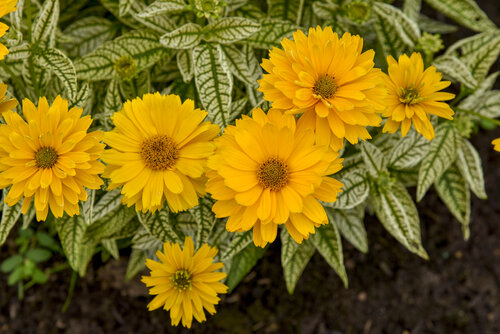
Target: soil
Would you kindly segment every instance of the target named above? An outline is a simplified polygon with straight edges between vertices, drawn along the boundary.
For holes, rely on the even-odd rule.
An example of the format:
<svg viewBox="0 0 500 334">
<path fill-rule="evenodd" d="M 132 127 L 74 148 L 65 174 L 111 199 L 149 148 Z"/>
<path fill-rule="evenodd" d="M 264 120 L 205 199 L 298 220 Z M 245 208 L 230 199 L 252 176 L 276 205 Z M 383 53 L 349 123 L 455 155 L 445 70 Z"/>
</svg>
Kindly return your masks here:
<svg viewBox="0 0 500 334">
<path fill-rule="evenodd" d="M 489 200 L 472 199 L 471 238 L 464 242 L 459 224 L 432 190 L 417 206 L 421 215 L 423 242 L 431 260 L 425 261 L 407 251 L 383 229 L 375 217 L 368 216 L 365 220 L 371 249 L 367 255 L 358 252 L 348 242 L 343 242 L 345 262 L 349 279 L 349 288 L 345 289 L 340 280 L 319 254 L 314 255 L 301 278 L 293 295 L 287 293 L 281 271 L 279 242 L 275 242 L 254 269 L 230 295 L 224 297 L 215 316 L 210 317 L 206 323 L 193 325 L 192 333 L 259 333 L 376 334 L 383 333 L 398 334 L 445 333 L 500 334 L 500 204 L 500 153 L 492 150 L 491 140 L 500 137 L 500 129 L 478 134 L 471 139 L 482 158 Z M 67 295 L 71 275 L 68 270 L 52 275 L 48 283 L 28 289 L 23 300 L 17 299 L 17 288 L 7 287 L 5 275 L 0 274 L 0 334 L 118 334 L 181 333 L 188 332 L 181 328 L 171 328 L 169 314 L 160 310 L 148 313 L 146 306 L 150 299 L 144 286 L 137 277 L 129 282 L 125 282 L 126 255 L 120 261 L 112 260 L 103 265 L 95 258 L 86 276 L 78 280 L 72 301 L 66 313 L 60 312 Z M 479 4 L 500 27 L 500 5 L 486 0 Z M 0 252 L 0 260 L 7 257 L 11 249 Z"/>
</svg>

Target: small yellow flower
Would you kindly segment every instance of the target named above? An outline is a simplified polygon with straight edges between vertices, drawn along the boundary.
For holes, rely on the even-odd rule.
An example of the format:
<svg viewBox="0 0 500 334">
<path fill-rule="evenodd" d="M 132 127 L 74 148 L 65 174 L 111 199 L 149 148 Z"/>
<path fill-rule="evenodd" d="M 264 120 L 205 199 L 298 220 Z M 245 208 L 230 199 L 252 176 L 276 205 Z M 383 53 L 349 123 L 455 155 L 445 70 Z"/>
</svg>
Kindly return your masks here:
<svg viewBox="0 0 500 334">
<path fill-rule="evenodd" d="M 10 99 L 6 100 L 6 97 L 7 85 L 3 83 L 0 83 L 0 114 L 1 116 L 4 112 L 13 110 L 18 104 L 17 100 L 15 99 Z"/>
<path fill-rule="evenodd" d="M 198 205 L 198 195 L 204 195 L 204 176 L 207 158 L 212 155 L 215 147 L 211 140 L 220 132 L 219 126 L 204 121 L 208 112 L 194 108 L 194 101 L 188 99 L 183 103 L 178 95 L 161 95 L 155 92 L 125 103 L 122 110 L 116 113 L 111 117 L 116 127 L 113 131 L 104 134 L 104 142 L 112 148 L 104 152 L 102 159 L 107 165 L 103 176 L 112 179 L 108 189 L 122 187 L 123 202 L 129 206 L 135 205 L 137 211 L 156 211 L 162 207 L 165 199 L 173 212 L 186 210 Z"/>
<path fill-rule="evenodd" d="M 435 136 L 433 127 L 430 121 L 430 113 L 451 120 L 454 113 L 448 104 L 442 101 L 453 99 L 455 95 L 450 93 L 440 91 L 450 85 L 450 81 L 441 81 L 442 77 L 441 73 L 437 72 L 435 67 L 431 66 L 424 70 L 424 65 L 422 57 L 419 53 L 413 53 L 410 57 L 403 55 L 400 56 L 398 62 L 391 56 L 387 56 L 389 75 L 384 74 L 385 80 L 389 95 L 387 108 L 383 115 L 388 118 L 383 129 L 383 132 L 395 133 L 401 125 L 401 131 L 403 138 L 408 132 L 412 123 L 417 131 L 430 141 Z"/>
<path fill-rule="evenodd" d="M 270 51 L 269 59 L 263 59 L 262 66 L 269 74 L 264 74 L 259 90 L 264 93 L 264 99 L 273 102 L 273 108 L 281 109 L 294 114 L 304 113 L 300 125 L 308 128 L 315 129 L 318 143 L 322 145 L 330 144 L 335 151 L 342 147 L 344 138 L 354 145 L 360 139 L 371 139 L 366 126 L 379 126 L 381 122 L 380 114 L 385 108 L 384 101 L 386 94 L 381 70 L 374 68 L 374 50 L 362 52 L 363 40 L 358 36 L 345 33 L 341 39 L 329 26 L 322 30 L 319 26 L 315 29 L 310 27 L 308 37 L 300 30 L 293 34 L 294 40 L 284 39 L 281 43 L 283 50 L 276 48 Z"/>
<path fill-rule="evenodd" d="M 214 258 L 218 251 L 215 247 L 211 247 L 207 244 L 202 245 L 195 253 L 193 241 L 190 237 L 186 237 L 183 250 L 178 244 L 165 243 L 163 254 L 159 249 L 156 253 L 161 263 L 147 258 L 146 265 L 151 271 L 150 276 L 143 276 L 142 281 L 150 290 L 150 295 L 156 295 L 148 305 L 149 312 L 162 307 L 165 311 L 170 311 L 171 323 L 175 327 L 181 320 L 184 327 L 190 328 L 194 317 L 199 323 L 206 320 L 204 309 L 213 315 L 216 311 L 214 305 L 218 304 L 220 299 L 217 294 L 226 293 L 228 287 L 219 281 L 227 276 L 224 272 L 215 272 L 224 266 L 221 262 L 214 263 Z"/>
<path fill-rule="evenodd" d="M 97 190 L 103 182 L 98 175 L 104 171 L 104 165 L 97 160 L 104 149 L 104 145 L 100 143 L 103 133 L 99 131 L 87 133 L 92 121 L 90 116 L 81 117 L 82 109 L 74 107 L 68 111 L 68 101 L 58 96 L 50 107 L 45 97 L 39 98 L 38 109 L 28 98 L 23 101 L 24 120 L 17 113 L 10 111 L 3 113 L 6 124 L 0 126 L 0 189 L 12 185 L 5 200 L 8 205 L 12 206 L 24 198 L 22 212 L 26 213 L 33 198 L 38 220 L 46 220 L 49 208 L 55 217 L 62 217 L 65 211 L 71 216 L 79 213 L 78 200 L 87 200 L 87 193 L 84 187 Z"/>
<path fill-rule="evenodd" d="M 1 18 L 6 15 L 17 10 L 16 3 L 17 5 L 17 0 L 3 0 L 1 1 L 0 2 L 0 18 Z M 7 55 L 9 52 L 6 46 L 1 43 L 0 44 L 0 60 L 4 59 L 5 55 Z M 0 38 L 5 35 L 5 34 L 9 28 L 6 24 L 0 22 Z"/>
<path fill-rule="evenodd" d="M 247 231 L 253 228 L 253 239 L 255 245 L 262 247 L 276 239 L 278 226 L 283 223 L 295 241 L 300 243 L 315 231 L 315 227 L 328 223 L 327 216 L 319 200 L 326 202 L 334 202 L 342 186 L 340 182 L 328 176 L 339 171 L 342 167 L 338 154 L 327 145 L 320 146 L 315 143 L 315 137 L 311 128 L 300 131 L 296 128 L 295 117 L 272 108 L 267 115 L 260 109 L 254 109 L 252 118 L 245 116 L 236 122 L 236 126 L 228 126 L 222 136 L 216 139 L 217 151 L 208 161 L 209 168 L 207 190 L 217 200 L 212 209 L 218 218 L 229 217 L 226 227 L 229 232 L 238 232 Z"/>
<path fill-rule="evenodd" d="M 494 150 L 499 151 L 500 153 L 500 138 L 498 138 L 494 140 L 493 139 L 492 143 L 494 146 Z"/>
</svg>

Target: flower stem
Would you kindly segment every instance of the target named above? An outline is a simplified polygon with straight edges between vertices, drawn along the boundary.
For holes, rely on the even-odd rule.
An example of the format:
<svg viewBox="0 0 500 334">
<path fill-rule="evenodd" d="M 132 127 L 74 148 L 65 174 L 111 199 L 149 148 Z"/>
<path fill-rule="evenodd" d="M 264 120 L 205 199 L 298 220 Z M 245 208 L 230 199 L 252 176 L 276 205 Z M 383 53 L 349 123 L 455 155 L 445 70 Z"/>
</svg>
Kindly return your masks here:
<svg viewBox="0 0 500 334">
<path fill-rule="evenodd" d="M 475 116 L 479 118 L 490 122 L 498 126 L 500 126 L 500 120 L 495 119 L 482 115 L 479 113 L 469 110 L 459 108 L 455 108 L 454 107 L 455 111 L 465 113 L 470 115 Z"/>
</svg>

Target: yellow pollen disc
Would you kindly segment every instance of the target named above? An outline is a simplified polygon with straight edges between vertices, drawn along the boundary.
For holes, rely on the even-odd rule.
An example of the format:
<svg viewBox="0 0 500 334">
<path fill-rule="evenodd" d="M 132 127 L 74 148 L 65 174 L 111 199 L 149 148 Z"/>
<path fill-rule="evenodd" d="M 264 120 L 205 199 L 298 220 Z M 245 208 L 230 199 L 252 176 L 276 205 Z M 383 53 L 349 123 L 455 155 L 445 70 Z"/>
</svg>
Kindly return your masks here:
<svg viewBox="0 0 500 334">
<path fill-rule="evenodd" d="M 321 98 L 327 99 L 332 97 L 336 91 L 337 88 L 334 77 L 327 74 L 319 76 L 313 88 L 313 94 L 316 96 L 323 97 Z"/>
<path fill-rule="evenodd" d="M 57 153 L 53 148 L 49 147 L 42 147 L 35 153 L 35 157 L 36 165 L 37 167 L 45 169 L 46 168 L 51 168 L 57 161 L 58 157 Z"/>
<path fill-rule="evenodd" d="M 274 191 L 278 191 L 284 187 L 287 183 L 288 179 L 288 175 L 287 166 L 284 162 L 276 158 L 271 158 L 266 161 L 260 165 L 257 173 L 257 177 L 260 185 L 265 188 L 269 188 Z"/>
<path fill-rule="evenodd" d="M 411 87 L 406 89 L 401 89 L 401 93 L 399 98 L 400 102 L 404 103 L 405 104 L 414 104 L 420 101 L 418 90 L 415 88 Z"/>
<path fill-rule="evenodd" d="M 191 288 L 191 283 L 192 279 L 191 278 L 191 274 L 186 270 L 177 270 L 172 277 L 172 281 L 175 288 L 180 291 L 187 290 L 185 289 Z"/>
<path fill-rule="evenodd" d="M 157 135 L 147 139 L 142 143 L 141 150 L 141 156 L 148 167 L 154 170 L 165 170 L 173 167 L 175 164 L 178 157 L 178 150 L 174 141 L 170 137 L 163 135 Z"/>
</svg>

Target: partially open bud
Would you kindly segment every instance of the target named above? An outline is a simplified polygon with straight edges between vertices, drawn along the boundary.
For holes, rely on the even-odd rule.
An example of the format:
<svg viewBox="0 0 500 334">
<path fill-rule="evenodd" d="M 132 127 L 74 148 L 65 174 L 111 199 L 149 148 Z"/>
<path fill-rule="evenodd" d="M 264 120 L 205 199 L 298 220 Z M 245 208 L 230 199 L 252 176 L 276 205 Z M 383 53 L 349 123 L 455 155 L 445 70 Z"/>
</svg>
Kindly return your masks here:
<svg viewBox="0 0 500 334">
<path fill-rule="evenodd" d="M 416 49 L 422 52 L 427 55 L 428 54 L 433 55 L 439 51 L 444 48 L 444 46 L 441 39 L 439 34 L 430 34 L 424 31 L 422 37 L 419 38 L 417 42 Z"/>
<path fill-rule="evenodd" d="M 130 80 L 135 76 L 136 72 L 136 67 L 135 60 L 130 56 L 122 56 L 114 62 L 114 69 L 118 75 L 122 80 Z"/>
<path fill-rule="evenodd" d="M 347 5 L 347 15 L 349 19 L 357 23 L 363 23 L 367 21 L 370 17 L 370 14 L 371 10 L 370 6 L 367 2 L 361 1 L 353 1 Z"/>
<path fill-rule="evenodd" d="M 192 0 L 190 5 L 191 9 L 195 11 L 198 17 L 213 18 L 218 18 L 222 11 L 224 6 L 226 6 L 226 2 L 218 0 Z"/>
</svg>

